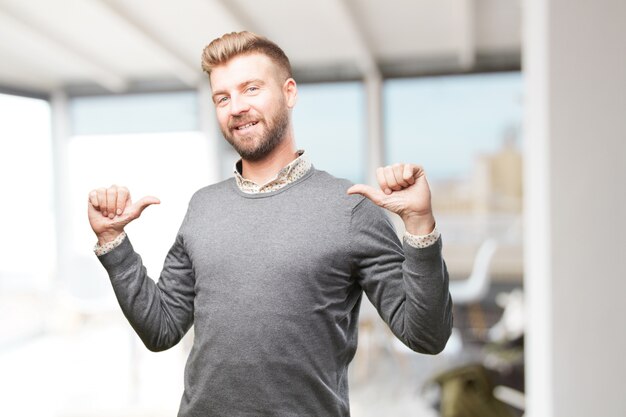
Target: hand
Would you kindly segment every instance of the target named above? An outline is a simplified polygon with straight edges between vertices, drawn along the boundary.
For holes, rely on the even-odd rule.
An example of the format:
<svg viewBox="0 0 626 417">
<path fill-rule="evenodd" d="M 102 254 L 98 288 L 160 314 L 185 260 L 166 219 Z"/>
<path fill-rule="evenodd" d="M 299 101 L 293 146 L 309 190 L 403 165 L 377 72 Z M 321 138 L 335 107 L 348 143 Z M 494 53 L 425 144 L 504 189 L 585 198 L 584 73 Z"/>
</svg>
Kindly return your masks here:
<svg viewBox="0 0 626 417">
<path fill-rule="evenodd" d="M 435 221 L 432 213 L 431 196 L 430 188 L 424 171 L 422 167 L 414 164 L 396 164 L 389 166 L 379 167 L 376 172 L 380 189 L 361 184 L 354 185 L 347 190 L 348 194 L 359 194 L 369 199 L 376 204 L 399 215 L 405 223 L 406 230 L 410 233 L 418 235 L 424 235 L 430 233 L 434 229 Z"/>
<path fill-rule="evenodd" d="M 151 204 L 160 204 L 159 198 L 149 196 L 141 199 L 133 204 L 131 198 L 129 191 L 126 187 L 120 187 L 113 185 L 107 189 L 101 188 L 93 190 L 89 193 L 88 208 L 88 216 L 91 227 L 98 238 L 98 243 L 102 245 L 113 240 L 122 233 L 126 225 L 140 216 L 144 209 Z"/>
</svg>

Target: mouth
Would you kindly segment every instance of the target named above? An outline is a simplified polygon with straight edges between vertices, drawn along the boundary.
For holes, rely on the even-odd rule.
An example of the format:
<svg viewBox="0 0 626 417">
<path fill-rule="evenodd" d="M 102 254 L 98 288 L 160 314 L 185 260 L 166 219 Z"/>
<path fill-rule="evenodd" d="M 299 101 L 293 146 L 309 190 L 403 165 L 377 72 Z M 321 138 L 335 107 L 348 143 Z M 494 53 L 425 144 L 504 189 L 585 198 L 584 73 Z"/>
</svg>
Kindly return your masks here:
<svg viewBox="0 0 626 417">
<path fill-rule="evenodd" d="M 254 122 L 248 122 L 248 123 L 237 126 L 234 127 L 233 130 L 240 131 L 244 131 L 254 126 L 259 122 L 255 121 L 252 121 Z"/>
</svg>

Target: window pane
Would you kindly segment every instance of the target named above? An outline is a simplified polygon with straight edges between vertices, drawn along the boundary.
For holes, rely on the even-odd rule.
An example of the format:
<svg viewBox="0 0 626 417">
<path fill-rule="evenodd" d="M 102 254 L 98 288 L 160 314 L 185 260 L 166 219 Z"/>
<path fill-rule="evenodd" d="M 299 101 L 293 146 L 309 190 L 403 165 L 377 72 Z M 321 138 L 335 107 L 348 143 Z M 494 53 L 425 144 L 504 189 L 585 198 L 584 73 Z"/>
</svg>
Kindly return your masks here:
<svg viewBox="0 0 626 417">
<path fill-rule="evenodd" d="M 0 112 L 2 119 L 0 126 L 0 186 L 3 196 L 0 206 L 0 218 L 4 219 L 2 227 L 2 237 L 0 241 L 0 288 L 17 287 L 28 290 L 41 290 L 49 284 L 55 256 L 53 205 L 52 200 L 52 161 L 50 126 L 50 109 L 48 103 L 44 100 L 5 95 L 0 94 Z"/>
<path fill-rule="evenodd" d="M 474 167 L 474 158 L 477 154 L 497 151 L 512 134 L 517 136 L 522 121 L 522 86 L 520 73 L 500 73 L 458 76 L 430 77 L 415 79 L 392 80 L 385 83 L 384 97 L 385 109 L 385 130 L 387 142 L 387 163 L 408 160 L 424 164 L 431 180 L 443 180 L 467 177 Z"/>
<path fill-rule="evenodd" d="M 354 182 L 362 182 L 365 177 L 364 173 L 366 144 L 365 107 L 365 96 L 362 83 L 346 83 L 306 84 L 299 85 L 299 93 L 298 102 L 293 113 L 296 142 L 299 147 L 305 149 L 316 168 L 325 170 L 336 176 L 349 179 Z"/>
<path fill-rule="evenodd" d="M 491 267 L 492 275 L 520 280 L 522 273 L 521 230 L 522 184 L 521 124 L 522 120 L 522 75 L 515 72 L 394 80 L 386 82 L 384 92 L 387 163 L 408 161 L 421 164 L 425 167 L 433 193 L 433 206 L 439 227 L 444 235 L 446 256 L 452 274 L 466 277 L 471 270 L 478 247 L 486 238 L 497 238 L 501 244 Z"/>
<path fill-rule="evenodd" d="M 195 90 L 187 92 L 179 92 L 102 96 L 79 97 L 71 99 L 70 111 L 73 124 L 72 128 L 75 135 L 162 132 L 189 131 L 198 129 L 197 112 L 197 98 Z"/>
<path fill-rule="evenodd" d="M 113 184 L 128 186 L 134 201 L 146 195 L 152 195 L 161 199 L 161 204 L 148 207 L 141 217 L 129 225 L 127 229 L 134 245 L 144 259 L 151 277 L 157 279 L 167 252 L 171 246 L 186 211 L 188 203 L 193 193 L 200 188 L 209 184 L 210 177 L 208 144 L 205 136 L 198 132 L 180 132 L 176 133 L 90 136 L 76 136 L 70 140 L 68 148 L 68 177 L 72 212 L 70 218 L 73 241 L 69 243 L 73 249 L 78 265 L 92 265 L 93 271 L 102 278 L 85 280 L 88 271 L 77 271 L 73 283 L 85 287 L 90 281 L 93 286 L 109 287 L 104 269 L 98 265 L 92 250 L 95 240 L 95 236 L 89 226 L 87 215 L 87 197 L 90 190 L 99 187 L 107 187 Z M 110 293 L 109 288 L 102 288 L 103 293 Z M 90 294 L 96 290 L 83 289 Z"/>
</svg>

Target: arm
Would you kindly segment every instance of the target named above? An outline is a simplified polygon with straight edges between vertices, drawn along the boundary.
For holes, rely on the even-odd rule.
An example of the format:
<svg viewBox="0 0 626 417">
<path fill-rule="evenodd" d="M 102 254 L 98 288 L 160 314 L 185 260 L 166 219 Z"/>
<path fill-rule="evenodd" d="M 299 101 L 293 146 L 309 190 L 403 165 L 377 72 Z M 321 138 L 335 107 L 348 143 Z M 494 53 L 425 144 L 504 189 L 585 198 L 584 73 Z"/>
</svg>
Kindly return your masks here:
<svg viewBox="0 0 626 417">
<path fill-rule="evenodd" d="M 185 252 L 180 233 L 167 255 L 158 283 L 156 283 L 148 276 L 140 255 L 135 252 L 128 237 L 117 247 L 98 258 L 108 273 L 117 299 L 124 314 L 147 348 L 155 352 L 169 349 L 178 343 L 190 328 L 193 322 L 194 278 L 190 262 Z"/>
<path fill-rule="evenodd" d="M 123 312 L 148 349 L 155 351 L 165 350 L 175 345 L 189 329 L 193 321 L 194 279 L 191 263 L 185 251 L 182 234 L 179 232 L 173 245 L 167 255 L 159 281 L 156 283 L 148 277 L 140 256 L 133 249 L 128 237 L 124 238 L 120 244 L 108 252 L 98 257 L 108 273 L 115 293 Z M 107 190 L 94 190 L 90 195 L 88 210 L 90 223 L 98 238 L 99 245 L 103 245 L 113 240 L 122 233 L 125 225 L 139 216 L 144 208 L 159 201 L 153 197 L 146 197 L 132 205 L 129 194 L 125 188 L 112 186 Z M 114 202 L 112 207 L 107 206 L 112 198 Z"/>
<path fill-rule="evenodd" d="M 406 345 L 413 350 L 422 353 L 435 354 L 443 350 L 450 334 L 452 323 L 452 304 L 448 290 L 448 274 L 441 253 L 441 237 L 434 244 L 424 248 L 416 248 L 405 242 L 401 244 L 393 227 L 384 211 L 364 198 L 353 210 L 350 234 L 352 258 L 357 280 L 374 306 L 395 335 Z"/>
<path fill-rule="evenodd" d="M 444 348 L 450 334 L 452 325 L 452 301 L 449 294 L 447 270 L 441 254 L 441 237 L 433 245 L 423 248 L 417 248 L 405 242 L 401 245 L 389 220 L 377 205 L 400 215 L 408 232 L 415 235 L 425 235 L 433 232 L 435 221 L 432 212 L 430 189 L 423 168 L 412 164 L 398 164 L 378 169 L 377 174 L 380 190 L 364 185 L 355 185 L 348 190 L 348 194 L 362 194 L 365 198 L 353 209 L 351 229 L 352 252 L 358 279 L 369 298 L 397 337 L 413 350 L 424 353 L 438 353 Z"/>
</svg>

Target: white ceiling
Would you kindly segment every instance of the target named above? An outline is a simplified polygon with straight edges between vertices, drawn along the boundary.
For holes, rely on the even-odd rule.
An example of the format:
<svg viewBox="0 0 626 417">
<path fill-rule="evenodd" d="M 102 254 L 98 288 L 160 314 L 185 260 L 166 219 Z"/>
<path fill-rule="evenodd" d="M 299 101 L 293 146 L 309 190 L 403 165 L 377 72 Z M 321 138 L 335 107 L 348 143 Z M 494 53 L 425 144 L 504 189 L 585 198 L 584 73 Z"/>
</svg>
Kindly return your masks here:
<svg viewBox="0 0 626 417">
<path fill-rule="evenodd" d="M 57 89 L 120 92 L 136 89 L 141 85 L 155 87 L 195 87 L 201 78 L 200 55 L 204 46 L 214 38 L 226 32 L 248 29 L 263 34 L 279 44 L 290 58 L 298 81 L 353 79 L 372 73 L 387 76 L 397 76 L 515 68 L 520 66 L 521 15 L 520 0 L 173 0 L 0 0 L 0 88 L 45 94 Z"/>
</svg>

